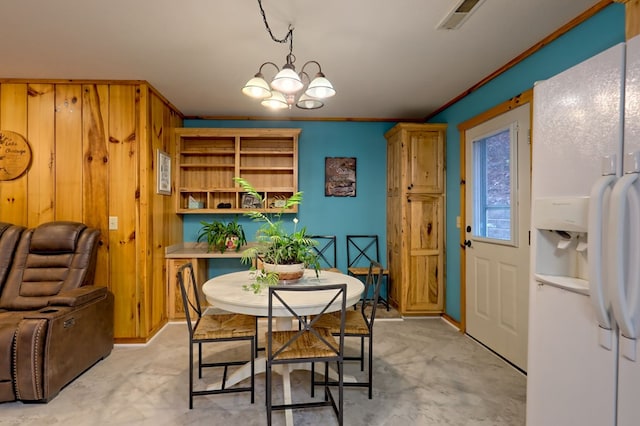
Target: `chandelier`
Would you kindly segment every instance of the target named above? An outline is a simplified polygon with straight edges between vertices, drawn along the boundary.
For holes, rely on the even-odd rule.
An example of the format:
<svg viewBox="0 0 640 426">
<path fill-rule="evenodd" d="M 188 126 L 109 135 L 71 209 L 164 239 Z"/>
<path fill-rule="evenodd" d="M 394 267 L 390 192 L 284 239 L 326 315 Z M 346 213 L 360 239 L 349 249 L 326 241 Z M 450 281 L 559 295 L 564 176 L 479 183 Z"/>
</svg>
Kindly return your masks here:
<svg viewBox="0 0 640 426">
<path fill-rule="evenodd" d="M 324 100 L 335 95 L 336 92 L 332 85 L 322 72 L 320 64 L 316 60 L 307 61 L 302 67 L 298 74 L 294 65 L 296 58 L 293 54 L 293 28 L 290 24 L 285 38 L 278 39 L 274 36 L 268 24 L 261 0 L 258 2 L 265 26 L 273 41 L 280 43 L 289 42 L 289 52 L 286 57 L 286 62 L 280 69 L 274 62 L 266 62 L 261 65 L 255 76 L 248 81 L 242 89 L 244 94 L 253 98 L 260 99 L 263 106 L 274 109 L 291 109 L 293 104 L 302 109 L 316 109 L 324 106 Z M 274 67 L 277 71 L 270 84 L 266 81 L 262 72 L 264 67 L 268 65 Z M 317 72 L 312 80 L 306 70 L 308 66 L 317 66 Z"/>
</svg>

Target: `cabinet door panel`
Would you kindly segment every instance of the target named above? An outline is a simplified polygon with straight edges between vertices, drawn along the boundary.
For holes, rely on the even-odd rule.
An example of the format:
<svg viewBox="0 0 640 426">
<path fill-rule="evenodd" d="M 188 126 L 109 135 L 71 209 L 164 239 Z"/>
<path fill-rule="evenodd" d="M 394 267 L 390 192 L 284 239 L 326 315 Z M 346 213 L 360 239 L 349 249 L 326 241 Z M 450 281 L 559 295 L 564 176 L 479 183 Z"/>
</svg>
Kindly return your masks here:
<svg viewBox="0 0 640 426">
<path fill-rule="evenodd" d="M 387 197 L 387 261 L 389 272 L 389 299 L 394 306 L 401 306 L 402 296 L 402 291 L 404 276 L 401 257 L 402 233 L 401 222 L 402 210 L 400 202 L 400 197 Z"/>
<path fill-rule="evenodd" d="M 442 193 L 444 189 L 444 166 L 443 162 L 444 154 L 444 140 L 443 133 L 439 131 L 422 131 L 420 132 L 410 132 L 408 148 L 409 164 L 408 188 L 410 192 L 419 193 Z"/>
<path fill-rule="evenodd" d="M 443 197 L 439 196 L 422 194 L 409 196 L 409 227 L 410 231 L 409 238 L 410 274 L 413 283 L 407 292 L 407 310 L 441 310 L 443 306 L 443 281 L 442 277 L 443 267 Z"/>
<path fill-rule="evenodd" d="M 204 309 L 208 304 L 205 296 L 201 289 L 202 284 L 207 280 L 207 264 L 205 259 L 199 258 L 186 258 L 182 259 L 166 259 L 167 279 L 167 285 L 168 293 L 167 298 L 168 302 L 167 309 L 167 316 L 169 320 L 185 319 L 185 308 L 183 303 L 182 296 L 176 274 L 180 266 L 188 262 L 192 263 L 196 280 L 200 285 L 199 297 L 201 305 Z M 195 315 L 194 311 L 191 316 Z"/>
<path fill-rule="evenodd" d="M 401 133 L 397 133 L 395 136 L 391 137 L 387 144 L 387 196 L 397 196 L 401 194 L 402 177 L 401 173 L 402 167 L 401 168 L 402 160 L 402 142 L 400 138 Z"/>
<path fill-rule="evenodd" d="M 408 312 L 415 311 L 419 311 L 423 312 L 434 311 L 433 312 L 442 310 L 443 304 L 443 294 L 441 286 L 439 262 L 438 255 L 429 256 L 427 255 L 418 255 L 410 257 L 410 273 L 412 277 L 418 277 L 408 289 L 406 305 Z"/>
</svg>

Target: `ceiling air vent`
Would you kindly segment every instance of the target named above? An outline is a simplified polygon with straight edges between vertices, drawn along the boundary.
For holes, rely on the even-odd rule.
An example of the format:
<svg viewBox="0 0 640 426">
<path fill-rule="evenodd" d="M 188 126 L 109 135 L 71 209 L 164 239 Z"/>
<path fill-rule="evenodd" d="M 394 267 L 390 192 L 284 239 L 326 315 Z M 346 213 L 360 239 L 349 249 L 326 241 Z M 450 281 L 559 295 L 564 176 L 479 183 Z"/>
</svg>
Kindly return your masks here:
<svg viewBox="0 0 640 426">
<path fill-rule="evenodd" d="M 445 17 L 438 25 L 436 28 L 443 30 L 452 30 L 459 29 L 462 25 L 470 16 L 485 0 L 461 0 Z"/>
</svg>

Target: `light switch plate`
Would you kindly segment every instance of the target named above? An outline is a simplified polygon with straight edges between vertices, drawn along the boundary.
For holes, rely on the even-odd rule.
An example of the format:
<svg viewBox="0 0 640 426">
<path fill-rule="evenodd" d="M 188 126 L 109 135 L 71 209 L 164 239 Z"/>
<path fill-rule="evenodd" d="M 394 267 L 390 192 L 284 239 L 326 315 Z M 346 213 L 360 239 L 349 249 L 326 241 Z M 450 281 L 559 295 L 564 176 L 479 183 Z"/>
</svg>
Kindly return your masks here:
<svg viewBox="0 0 640 426">
<path fill-rule="evenodd" d="M 118 217 L 116 216 L 109 216 L 109 230 L 117 230 L 118 228 Z"/>
</svg>

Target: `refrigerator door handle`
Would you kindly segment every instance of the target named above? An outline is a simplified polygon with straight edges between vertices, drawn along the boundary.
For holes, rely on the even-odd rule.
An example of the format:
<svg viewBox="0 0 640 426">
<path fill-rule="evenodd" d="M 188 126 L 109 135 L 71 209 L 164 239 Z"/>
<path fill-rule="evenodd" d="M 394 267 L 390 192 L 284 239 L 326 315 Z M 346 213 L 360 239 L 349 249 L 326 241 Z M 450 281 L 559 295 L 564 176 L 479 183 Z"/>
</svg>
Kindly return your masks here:
<svg viewBox="0 0 640 426">
<path fill-rule="evenodd" d="M 589 199 L 588 225 L 589 281 L 589 288 L 590 298 L 599 326 L 599 344 L 608 350 L 612 350 L 612 331 L 611 316 L 609 311 L 610 305 L 604 286 L 603 267 L 604 248 L 603 238 L 605 222 L 604 213 L 604 207 L 609 198 L 607 191 L 617 178 L 613 175 L 601 176 L 593 185 Z"/>
<path fill-rule="evenodd" d="M 620 328 L 621 334 L 628 339 L 637 339 L 638 327 L 640 299 L 640 272 L 637 260 L 626 253 L 626 244 L 636 245 L 629 252 L 638 254 L 638 228 L 640 220 L 640 199 L 633 185 L 638 179 L 638 173 L 631 173 L 623 176 L 614 187 L 611 196 L 611 206 L 610 225 L 613 232 L 610 239 L 611 247 L 610 253 L 612 282 L 611 299 L 614 316 Z M 635 353 L 623 350 L 626 345 L 621 345 L 620 349 L 622 354 L 630 359 L 635 360 Z M 632 229 L 625 229 L 628 223 Z M 628 235 L 635 231 L 635 236 Z M 626 222 L 626 218 L 627 210 L 629 215 Z"/>
</svg>

